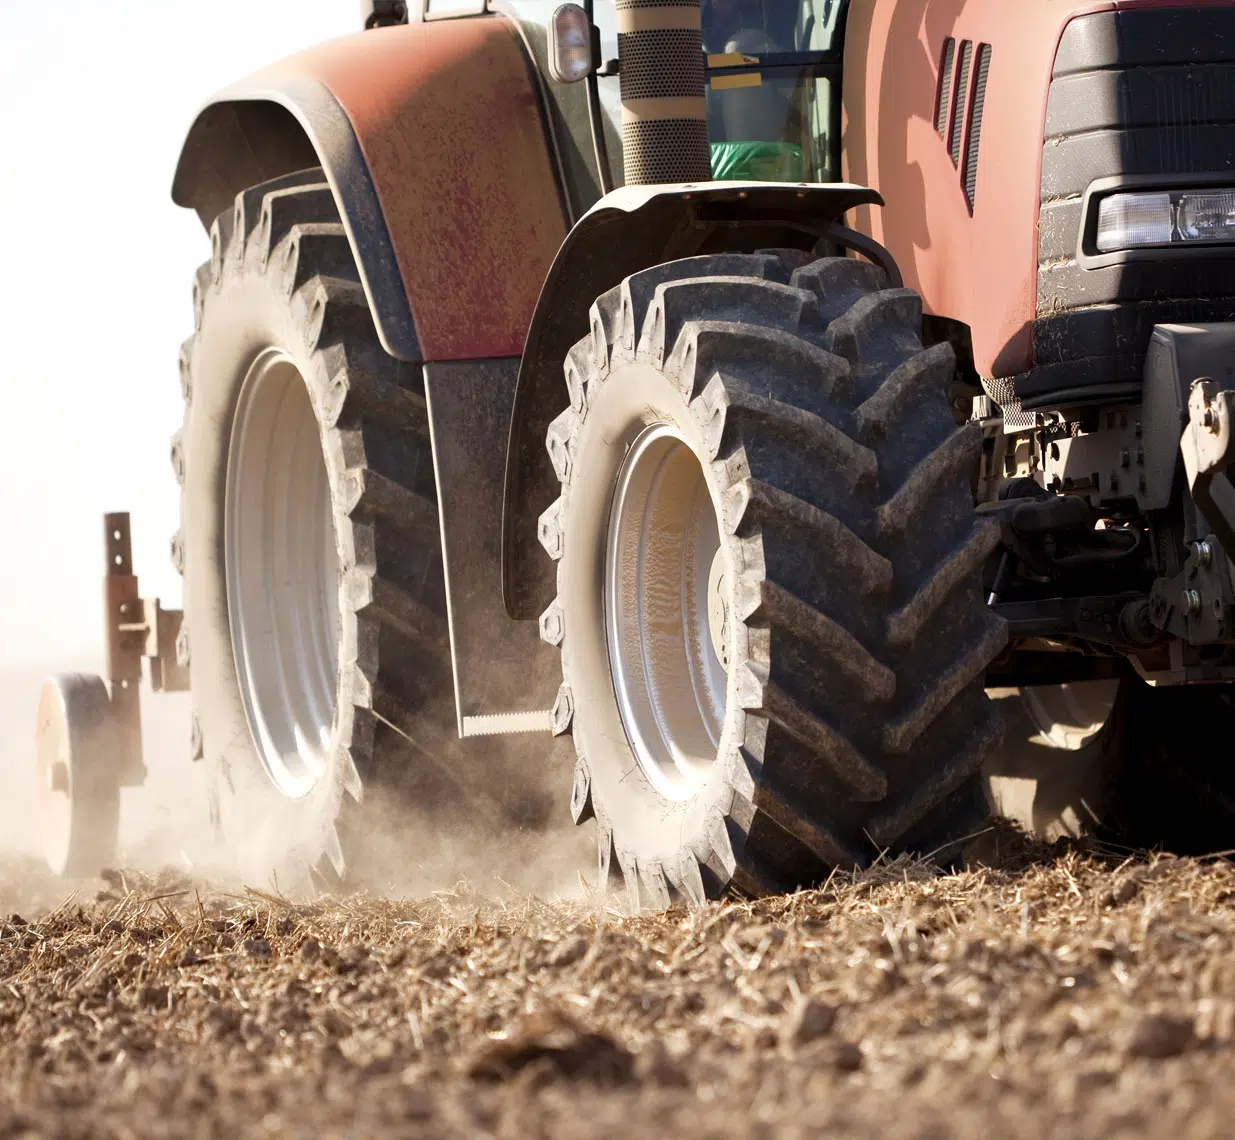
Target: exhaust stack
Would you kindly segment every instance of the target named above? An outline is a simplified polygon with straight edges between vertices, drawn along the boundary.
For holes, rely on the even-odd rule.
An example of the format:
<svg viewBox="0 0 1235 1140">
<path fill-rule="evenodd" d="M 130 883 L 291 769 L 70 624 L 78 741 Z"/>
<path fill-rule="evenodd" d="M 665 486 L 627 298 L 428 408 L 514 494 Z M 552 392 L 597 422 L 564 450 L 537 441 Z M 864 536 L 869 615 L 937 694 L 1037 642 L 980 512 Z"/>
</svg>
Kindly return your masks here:
<svg viewBox="0 0 1235 1140">
<path fill-rule="evenodd" d="M 627 185 L 710 181 L 711 169 L 705 95 L 700 0 L 616 0 L 625 181 Z"/>
</svg>

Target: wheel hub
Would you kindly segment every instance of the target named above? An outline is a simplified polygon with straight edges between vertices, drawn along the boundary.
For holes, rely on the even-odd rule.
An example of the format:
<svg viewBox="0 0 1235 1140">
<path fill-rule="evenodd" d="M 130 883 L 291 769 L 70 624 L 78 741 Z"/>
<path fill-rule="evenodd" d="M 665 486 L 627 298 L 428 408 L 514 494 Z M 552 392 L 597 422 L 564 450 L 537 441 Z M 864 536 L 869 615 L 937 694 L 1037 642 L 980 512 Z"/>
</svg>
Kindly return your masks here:
<svg viewBox="0 0 1235 1140">
<path fill-rule="evenodd" d="M 302 375 L 293 360 L 280 349 L 269 349 L 256 358 L 243 383 L 233 421 L 226 477 L 224 530 L 226 590 L 231 637 L 242 701 L 257 752 L 270 779 L 289 798 L 307 795 L 325 770 L 336 705 L 340 573 L 331 509 L 331 496 L 318 425 Z"/>
<path fill-rule="evenodd" d="M 721 545 L 716 510 L 698 456 L 675 426 L 659 423 L 644 430 L 632 444 L 619 471 L 611 505 L 605 557 L 604 608 L 611 677 L 624 730 L 642 770 L 661 794 L 671 799 L 686 799 L 700 788 L 714 763 L 724 721 L 730 636 L 727 557 Z"/>
</svg>

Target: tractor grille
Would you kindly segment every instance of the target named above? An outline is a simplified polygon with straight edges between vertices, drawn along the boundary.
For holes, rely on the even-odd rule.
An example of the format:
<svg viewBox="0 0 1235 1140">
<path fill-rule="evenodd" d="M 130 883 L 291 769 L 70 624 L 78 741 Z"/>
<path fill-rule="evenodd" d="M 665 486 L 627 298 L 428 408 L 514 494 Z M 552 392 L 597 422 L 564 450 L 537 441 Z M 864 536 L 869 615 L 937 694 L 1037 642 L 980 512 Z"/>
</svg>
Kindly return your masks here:
<svg viewBox="0 0 1235 1140">
<path fill-rule="evenodd" d="M 1086 268 L 1076 259 L 1084 193 L 1093 180 L 1112 175 L 1212 175 L 1230 172 L 1235 185 L 1235 6 L 1134 9 L 1083 16 L 1068 23 L 1057 54 L 1048 101 L 1042 168 L 1037 307 L 1034 337 L 1035 370 L 1016 379 L 1016 389 L 1026 408 L 1137 395 L 1146 348 L 1155 323 L 1235 320 L 1235 256 L 1200 259 L 1185 256 Z"/>
<path fill-rule="evenodd" d="M 970 119 L 969 135 L 966 147 L 963 168 L 963 183 L 966 200 L 971 214 L 975 204 L 980 142 L 987 81 L 990 67 L 992 46 L 984 43 L 978 47 L 978 61 Z"/>
<path fill-rule="evenodd" d="M 950 37 L 945 39 L 935 111 L 935 127 L 941 138 L 947 138 L 948 118 L 951 104 L 953 85 L 953 72 L 955 61 L 956 42 L 954 38 Z"/>
<path fill-rule="evenodd" d="M 955 107 L 952 117 L 950 144 L 950 152 L 953 165 L 959 165 L 962 145 L 962 138 L 965 120 L 966 102 L 969 91 L 969 77 L 973 51 L 973 42 L 966 40 L 961 43 L 961 55 Z"/>
<path fill-rule="evenodd" d="M 960 167 L 962 187 L 969 210 L 972 215 L 976 194 L 979 153 L 986 89 L 990 66 L 992 49 L 991 44 L 962 41 L 959 51 L 959 71 L 954 85 L 953 79 L 958 57 L 957 41 L 949 36 L 944 42 L 934 116 L 935 128 L 947 145 L 954 165 Z"/>
</svg>

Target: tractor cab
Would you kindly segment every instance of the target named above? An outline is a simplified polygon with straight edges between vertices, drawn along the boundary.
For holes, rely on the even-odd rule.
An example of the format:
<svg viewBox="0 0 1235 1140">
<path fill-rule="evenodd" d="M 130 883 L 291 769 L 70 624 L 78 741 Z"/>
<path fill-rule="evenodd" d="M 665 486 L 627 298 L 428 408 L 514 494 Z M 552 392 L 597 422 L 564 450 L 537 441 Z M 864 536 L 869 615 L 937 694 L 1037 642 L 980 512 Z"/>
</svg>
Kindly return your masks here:
<svg viewBox="0 0 1235 1140">
<path fill-rule="evenodd" d="M 847 0 L 704 0 L 701 9 L 703 55 L 712 177 L 718 181 L 828 182 L 840 179 L 841 68 Z M 590 16 L 600 34 L 600 64 L 586 82 L 548 81 L 545 86 L 548 108 L 562 146 L 562 158 L 575 211 L 580 214 L 605 192 L 624 181 L 621 118 L 621 84 L 617 0 L 595 0 Z M 555 5 L 543 0 L 490 0 L 489 8 L 514 16 L 542 75 L 551 77 L 550 46 Z M 627 62 L 628 91 L 632 72 Z"/>
</svg>

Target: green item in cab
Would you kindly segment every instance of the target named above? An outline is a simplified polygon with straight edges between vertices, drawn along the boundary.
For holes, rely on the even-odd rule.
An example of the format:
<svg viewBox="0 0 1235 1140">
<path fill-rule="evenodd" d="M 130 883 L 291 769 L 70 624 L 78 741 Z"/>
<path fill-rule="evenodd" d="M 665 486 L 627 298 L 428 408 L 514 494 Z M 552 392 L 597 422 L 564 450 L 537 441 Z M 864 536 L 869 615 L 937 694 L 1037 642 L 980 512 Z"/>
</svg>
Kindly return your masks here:
<svg viewBox="0 0 1235 1140">
<path fill-rule="evenodd" d="M 711 161 L 713 178 L 717 180 L 786 182 L 804 181 L 806 176 L 804 153 L 801 147 L 790 143 L 766 141 L 742 141 L 738 142 L 715 142 L 711 144 Z"/>
</svg>

